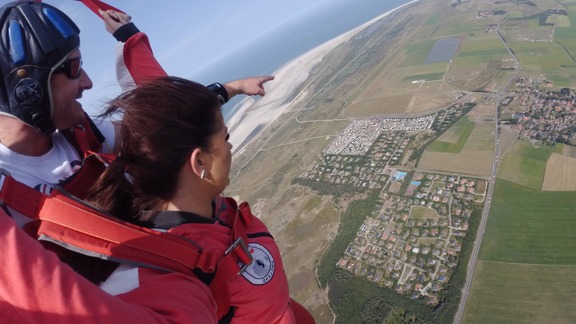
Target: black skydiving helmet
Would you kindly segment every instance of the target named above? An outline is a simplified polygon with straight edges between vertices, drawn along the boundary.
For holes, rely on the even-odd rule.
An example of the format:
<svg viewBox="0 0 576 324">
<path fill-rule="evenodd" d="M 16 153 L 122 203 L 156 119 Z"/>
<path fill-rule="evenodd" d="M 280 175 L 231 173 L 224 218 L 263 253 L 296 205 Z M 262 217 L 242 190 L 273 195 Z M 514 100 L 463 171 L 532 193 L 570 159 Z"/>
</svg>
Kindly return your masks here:
<svg viewBox="0 0 576 324">
<path fill-rule="evenodd" d="M 14 116 L 44 134 L 49 134 L 55 131 L 51 118 L 53 111 L 52 93 L 50 87 L 50 78 L 54 70 L 63 63 L 69 53 L 78 48 L 80 44 L 79 34 L 80 30 L 69 17 L 54 7 L 44 3 L 29 1 L 15 1 L 0 7 L 0 72 L 1 76 L 0 93 L 0 114 Z"/>
</svg>

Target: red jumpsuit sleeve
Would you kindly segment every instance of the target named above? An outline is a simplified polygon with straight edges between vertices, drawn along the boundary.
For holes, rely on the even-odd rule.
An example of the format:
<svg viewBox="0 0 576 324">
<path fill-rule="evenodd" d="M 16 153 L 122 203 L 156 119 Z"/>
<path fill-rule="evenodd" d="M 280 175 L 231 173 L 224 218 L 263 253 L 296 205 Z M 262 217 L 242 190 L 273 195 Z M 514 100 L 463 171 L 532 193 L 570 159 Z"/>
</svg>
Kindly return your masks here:
<svg viewBox="0 0 576 324">
<path fill-rule="evenodd" d="M 151 79 L 164 76 L 167 76 L 167 74 L 158 62 L 154 56 L 147 35 L 141 32 L 138 32 L 127 40 L 123 47 L 122 54 L 123 65 L 127 71 L 122 71 L 120 66 L 117 69 L 118 73 L 128 73 L 136 85 L 140 85 L 144 82 Z M 120 80 L 123 76 L 119 74 L 118 79 Z"/>
<path fill-rule="evenodd" d="M 27 235 L 0 209 L 0 287 L 0 311 L 2 322 L 11 323 L 197 323 L 216 323 L 216 305 L 207 286 L 195 277 L 177 273 L 162 273 L 144 268 L 139 288 L 117 296 L 110 295 L 77 274 L 69 267 L 61 262 L 56 255 L 45 250 L 38 242 Z"/>
</svg>

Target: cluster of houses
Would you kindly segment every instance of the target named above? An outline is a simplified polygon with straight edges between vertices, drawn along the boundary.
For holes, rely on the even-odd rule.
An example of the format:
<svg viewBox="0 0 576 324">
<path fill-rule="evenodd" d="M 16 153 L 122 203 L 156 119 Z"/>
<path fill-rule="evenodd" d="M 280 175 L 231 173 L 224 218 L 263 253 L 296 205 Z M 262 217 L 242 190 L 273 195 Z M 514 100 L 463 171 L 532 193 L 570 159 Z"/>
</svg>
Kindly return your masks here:
<svg viewBox="0 0 576 324">
<path fill-rule="evenodd" d="M 570 145 L 576 145 L 576 95 L 573 90 L 566 88 L 557 91 L 553 91 L 546 89 L 542 90 L 542 85 L 546 84 L 546 80 L 525 78 L 519 78 L 516 82 L 514 89 L 509 91 L 506 97 L 501 104 L 501 117 L 508 110 L 510 110 L 511 118 L 502 118 L 502 124 L 512 124 L 520 133 L 519 138 L 526 140 L 538 140 L 553 145 L 560 142 Z"/>
<path fill-rule="evenodd" d="M 340 186 L 345 185 L 380 190 L 379 202 L 358 230 L 355 238 L 348 246 L 336 266 L 412 298 L 426 298 L 428 302 L 434 304 L 438 302 L 438 294 L 449 280 L 458 261 L 464 238 L 468 230 L 473 211 L 479 209 L 485 197 L 486 183 L 485 179 L 475 179 L 454 174 L 439 174 L 416 172 L 407 163 L 420 153 L 423 146 L 450 127 L 475 105 L 459 103 L 440 111 L 424 116 L 409 118 L 389 118 L 377 117 L 352 121 L 325 149 L 318 160 L 298 177 L 307 181 L 322 183 L 326 186 Z"/>
<path fill-rule="evenodd" d="M 478 19 L 485 18 L 491 18 L 498 15 L 502 15 L 506 14 L 506 11 L 504 10 L 481 10 L 483 11 L 478 11 L 476 18 Z"/>
<path fill-rule="evenodd" d="M 393 132 L 398 131 L 402 132 L 426 130 L 431 127 L 436 117 L 436 113 L 421 117 L 409 118 L 391 118 L 375 117 L 368 119 L 363 119 L 353 120 L 324 151 L 324 155 L 365 155 L 376 140 L 383 132 Z"/>
<path fill-rule="evenodd" d="M 377 208 L 366 219 L 358 230 L 355 238 L 347 247 L 337 264 L 340 268 L 396 291 L 411 298 L 426 298 L 427 302 L 433 304 L 438 303 L 438 295 L 450 278 L 457 263 L 474 209 L 480 206 L 486 194 L 486 180 L 453 175 L 431 174 L 416 173 L 411 179 L 402 175 L 403 171 L 396 170 L 390 180 L 399 183 L 408 182 L 406 191 L 395 193 L 383 189 Z"/>
<path fill-rule="evenodd" d="M 442 133 L 467 112 L 471 109 L 472 105 L 455 104 L 445 110 L 424 116 L 409 118 L 390 118 L 376 117 L 351 121 L 343 131 L 327 146 L 318 160 L 299 175 L 300 179 L 332 185 L 349 185 L 366 188 L 381 188 L 388 180 L 390 174 L 389 167 L 406 166 L 410 160 L 415 160 L 414 153 L 423 147 L 427 142 L 418 138 L 417 134 L 427 134 L 426 138 L 430 139 Z"/>
</svg>

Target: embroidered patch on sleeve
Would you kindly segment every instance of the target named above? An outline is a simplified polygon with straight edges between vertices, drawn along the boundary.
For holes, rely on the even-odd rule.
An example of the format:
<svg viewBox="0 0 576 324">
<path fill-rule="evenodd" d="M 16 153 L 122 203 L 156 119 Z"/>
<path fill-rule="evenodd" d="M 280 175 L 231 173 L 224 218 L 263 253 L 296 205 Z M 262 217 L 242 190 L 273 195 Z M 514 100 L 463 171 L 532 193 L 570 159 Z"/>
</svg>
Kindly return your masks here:
<svg viewBox="0 0 576 324">
<path fill-rule="evenodd" d="M 275 263 L 273 258 L 271 254 L 263 245 L 256 243 L 249 243 L 248 247 L 251 254 L 253 258 L 253 262 L 241 275 L 251 283 L 255 285 L 263 285 L 267 283 L 272 279 L 275 269 Z"/>
</svg>

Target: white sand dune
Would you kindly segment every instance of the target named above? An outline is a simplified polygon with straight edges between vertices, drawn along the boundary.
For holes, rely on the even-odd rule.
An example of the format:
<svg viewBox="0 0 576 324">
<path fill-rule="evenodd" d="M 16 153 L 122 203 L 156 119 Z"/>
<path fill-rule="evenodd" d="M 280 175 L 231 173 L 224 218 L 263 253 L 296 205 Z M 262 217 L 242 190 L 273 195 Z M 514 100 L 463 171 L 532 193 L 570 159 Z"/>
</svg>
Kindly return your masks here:
<svg viewBox="0 0 576 324">
<path fill-rule="evenodd" d="M 298 95 L 294 101 L 285 104 L 286 99 L 296 87 L 306 80 L 312 68 L 321 61 L 324 56 L 339 45 L 345 42 L 357 33 L 382 18 L 387 16 L 393 12 L 418 1 L 415 0 L 387 12 L 371 20 L 366 23 L 322 44 L 302 55 L 292 60 L 280 68 L 274 74 L 275 80 L 269 82 L 265 85 L 266 91 L 266 95 L 261 98 L 248 97 L 240 103 L 240 108 L 230 119 L 227 126 L 231 135 L 230 142 L 234 145 L 233 153 L 238 153 L 238 146 L 246 141 L 246 139 L 260 126 L 266 126 L 277 118 L 289 108 L 298 105 L 304 93 Z"/>
</svg>

